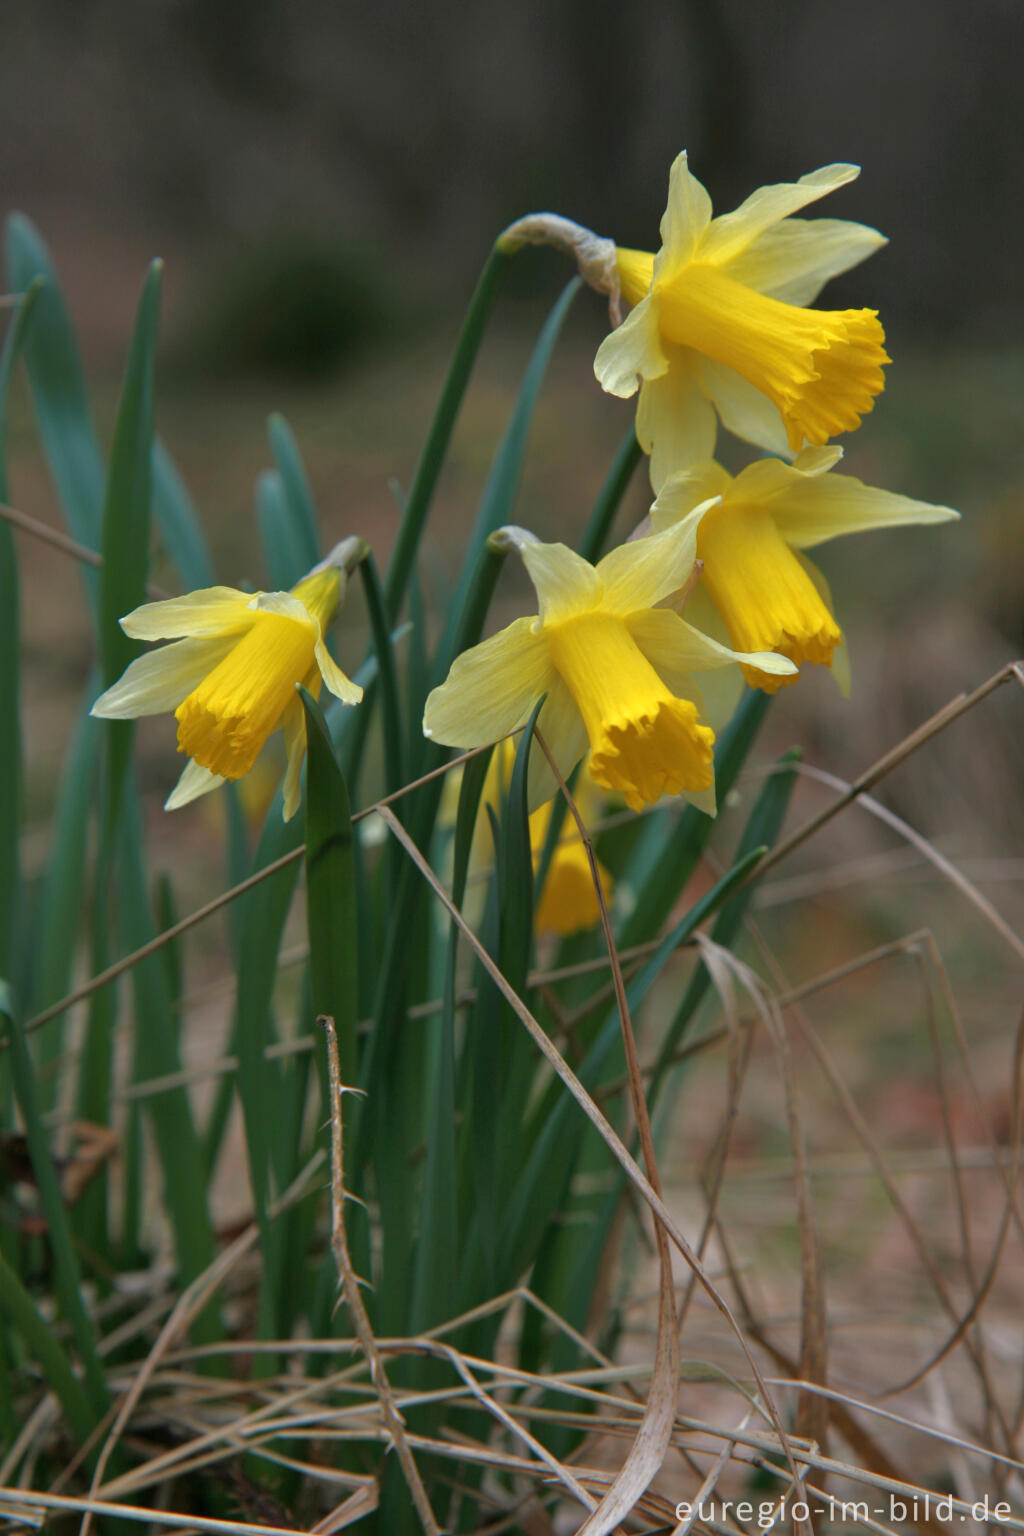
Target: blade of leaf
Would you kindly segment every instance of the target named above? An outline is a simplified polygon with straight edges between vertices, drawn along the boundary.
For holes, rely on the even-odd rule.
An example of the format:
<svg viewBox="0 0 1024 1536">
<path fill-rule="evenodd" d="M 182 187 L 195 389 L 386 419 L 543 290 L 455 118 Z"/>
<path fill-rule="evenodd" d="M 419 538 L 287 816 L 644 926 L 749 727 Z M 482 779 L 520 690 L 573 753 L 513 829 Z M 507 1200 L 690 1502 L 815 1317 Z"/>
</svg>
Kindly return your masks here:
<svg viewBox="0 0 1024 1536">
<path fill-rule="evenodd" d="M 416 470 L 392 553 L 385 582 L 385 594 L 392 623 L 398 616 L 414 566 L 419 544 L 430 510 L 434 492 L 477 353 L 501 283 L 511 259 L 511 255 L 495 246 L 491 251 L 473 294 L 459 333 L 446 378 Z"/>
<path fill-rule="evenodd" d="M 528 434 L 540 389 L 557 340 L 569 310 L 582 285 L 578 276 L 568 283 L 547 319 L 533 350 L 509 422 L 494 460 L 483 495 L 474 528 L 468 541 L 459 583 L 449 607 L 449 615 L 435 661 L 433 682 L 441 683 L 455 654 L 455 639 L 475 576 L 476 563 L 491 533 L 510 520 L 521 477 Z"/>
<path fill-rule="evenodd" d="M 0 782 L 6 787 L 0 801 L 0 974 L 11 974 L 11 962 L 17 950 L 15 943 L 16 924 L 21 910 L 20 825 L 22 766 L 20 692 L 20 623 L 18 570 L 12 529 L 6 521 L 0 519 Z M 9 501 L 6 452 L 10 381 L 26 335 L 26 327 L 43 286 L 41 278 L 34 278 L 14 311 L 0 356 L 0 500 Z"/>
<path fill-rule="evenodd" d="M 609 471 L 579 545 L 579 554 L 592 563 L 596 563 L 604 552 L 614 519 L 637 466 L 644 456 L 633 427 L 631 426 Z"/>
<path fill-rule="evenodd" d="M 256 493 L 257 517 L 270 584 L 275 590 L 287 590 L 296 584 L 310 567 L 306 561 L 299 532 L 291 515 L 280 476 L 275 470 L 265 470 L 258 476 Z"/>
<path fill-rule="evenodd" d="M 215 572 L 202 529 L 182 477 L 163 443 L 157 438 L 153 445 L 152 470 L 153 512 L 165 547 L 176 568 L 186 591 L 214 585 Z"/>
<path fill-rule="evenodd" d="M 774 772 L 766 779 L 754 804 L 736 853 L 737 861 L 752 857 L 755 850 L 763 851 L 776 843 L 797 778 L 797 766 L 801 755 L 798 748 L 793 748 L 779 759 Z M 701 964 L 694 973 L 662 1042 L 649 1089 L 649 1101 L 653 1109 L 666 1080 L 672 1054 L 677 1048 L 689 1023 L 706 993 L 711 980 L 707 967 Z M 753 892 L 753 881 L 744 884 L 729 901 L 722 905 L 711 931 L 713 941 L 725 948 L 730 948 L 739 931 Z"/>
<path fill-rule="evenodd" d="M 35 1073 L 10 992 L 5 982 L 0 981 L 0 1021 L 9 1044 L 11 1071 L 15 1093 L 21 1113 L 53 1258 L 55 1288 L 61 1310 L 69 1325 L 85 1376 L 85 1389 L 94 1418 L 102 1417 L 110 1403 L 102 1364 L 97 1352 L 94 1328 L 83 1303 L 79 1267 L 72 1243 L 64 1204 L 39 1105 Z"/>
<path fill-rule="evenodd" d="M 280 413 L 272 413 L 268 421 L 268 436 L 297 544 L 305 562 L 301 574 L 313 567 L 321 558 L 318 526 L 309 485 L 296 439 L 285 418 Z"/>
<path fill-rule="evenodd" d="M 334 1019 L 344 1084 L 354 1086 L 357 1081 L 358 963 L 353 832 L 348 792 L 319 706 L 304 688 L 299 690 L 307 722 L 306 848 L 307 929 L 309 938 L 312 1005 L 315 1015 L 327 1015 Z M 326 1070 L 321 1085 L 327 1087 Z"/>
<path fill-rule="evenodd" d="M 137 311 L 116 422 L 103 513 L 99 608 L 99 648 L 103 685 L 110 688 L 141 649 L 139 642 L 124 634 L 119 619 L 145 601 L 150 527 L 151 468 L 153 448 L 154 380 L 162 263 L 154 260 L 147 273 Z M 131 721 L 111 721 L 106 738 L 109 744 L 108 801 L 112 834 L 121 783 L 130 749 L 132 726 Z"/>
<path fill-rule="evenodd" d="M 71 535 L 92 550 L 99 547 L 105 479 L 105 470 L 88 403 L 83 373 L 58 277 L 47 248 L 27 217 L 14 213 L 6 223 L 6 250 L 9 287 L 16 292 L 25 291 L 38 275 L 47 280 L 36 304 L 36 317 L 24 351 L 34 401 L 36 420 L 45 455 Z M 95 599 L 99 587 L 95 571 L 83 565 L 82 572 L 88 593 Z"/>
</svg>

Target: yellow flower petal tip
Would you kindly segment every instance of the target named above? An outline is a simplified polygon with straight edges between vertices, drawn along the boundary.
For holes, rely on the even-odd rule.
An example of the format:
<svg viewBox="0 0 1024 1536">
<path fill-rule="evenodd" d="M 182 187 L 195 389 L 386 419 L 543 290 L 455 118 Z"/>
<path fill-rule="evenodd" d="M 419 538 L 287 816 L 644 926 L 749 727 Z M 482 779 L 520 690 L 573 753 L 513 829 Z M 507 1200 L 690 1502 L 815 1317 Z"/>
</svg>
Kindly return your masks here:
<svg viewBox="0 0 1024 1536">
<path fill-rule="evenodd" d="M 595 567 L 562 545 L 541 543 L 519 529 L 501 530 L 502 544 L 520 551 L 537 591 L 540 610 L 457 658 L 446 681 L 427 698 L 423 729 L 440 743 L 467 749 L 500 739 L 524 725 L 540 696 L 547 695 L 537 727 L 563 779 L 590 745 L 590 777 L 602 787 L 620 792 L 635 811 L 665 795 L 700 796 L 702 809 L 713 786 L 713 729 L 703 721 L 703 702 L 694 674 L 755 661 L 704 636 L 663 603 L 686 587 L 694 568 L 699 521 L 708 514 L 703 501 L 687 518 L 650 537 L 637 539 L 612 551 Z M 541 749 L 533 748 L 530 765 L 530 805 L 536 808 L 555 792 L 557 782 Z"/>
<path fill-rule="evenodd" d="M 864 485 L 860 480 L 833 471 L 841 451 L 809 447 L 791 463 L 765 458 L 750 465 L 734 478 L 712 460 L 670 477 L 651 508 L 654 528 L 670 528 L 677 519 L 691 519 L 695 505 L 705 505 L 711 491 L 721 499 L 702 513 L 695 534 L 702 589 L 711 597 L 738 652 L 772 651 L 800 665 L 810 663 L 832 667 L 843 641 L 825 577 L 802 551 L 833 537 L 883 527 L 948 521 L 958 517 L 956 511 Z M 796 674 L 778 676 L 749 663 L 743 667 L 749 683 L 770 692 L 794 682 Z"/>
<path fill-rule="evenodd" d="M 174 810 L 225 781 L 248 775 L 268 737 L 279 728 L 284 729 L 288 763 L 285 779 L 284 815 L 287 821 L 298 807 L 301 764 L 305 749 L 304 717 L 295 689 L 301 683 L 317 698 L 323 685 L 347 703 L 357 702 L 362 692 L 334 663 L 323 642 L 323 634 L 333 620 L 345 593 L 349 562 L 362 557 L 362 541 L 348 539 L 289 592 L 247 594 L 230 588 L 217 588 L 142 607 L 129 616 L 131 632 L 149 638 L 169 638 L 175 643 L 134 660 L 119 681 L 95 702 L 92 713 L 109 718 L 129 718 L 172 710 L 178 723 L 178 750 L 191 759 L 166 806 Z"/>
<path fill-rule="evenodd" d="M 671 471 L 714 449 L 715 411 L 733 432 L 767 449 L 799 451 L 804 444 L 823 445 L 836 434 L 855 430 L 884 387 L 885 334 L 874 309 L 827 311 L 807 308 L 827 280 L 866 258 L 885 241 L 875 230 L 845 221 L 792 219 L 791 214 L 856 176 L 856 167 L 830 166 L 795 183 L 762 188 L 733 213 L 713 219 L 707 192 L 689 172 L 685 154 L 673 166 L 659 254 L 617 248 L 616 261 L 621 293 L 634 312 L 600 347 L 595 367 L 599 380 L 614 393 L 630 393 L 637 379 L 657 396 L 643 407 L 645 437 L 654 423 L 660 442 L 643 442 L 657 464 L 657 490 Z M 684 402 L 691 421 L 676 430 L 671 417 Z M 773 405 L 778 417 L 756 403 L 758 393 Z M 665 471 L 668 451 L 675 454 L 675 464 Z"/>
</svg>

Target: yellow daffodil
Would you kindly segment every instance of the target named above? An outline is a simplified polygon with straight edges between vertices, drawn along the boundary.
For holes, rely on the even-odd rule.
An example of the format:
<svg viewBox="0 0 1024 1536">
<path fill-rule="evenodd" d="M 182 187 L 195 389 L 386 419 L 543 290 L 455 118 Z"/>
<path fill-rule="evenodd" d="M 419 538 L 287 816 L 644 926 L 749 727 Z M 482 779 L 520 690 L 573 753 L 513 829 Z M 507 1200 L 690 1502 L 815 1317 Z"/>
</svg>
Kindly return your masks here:
<svg viewBox="0 0 1024 1536">
<path fill-rule="evenodd" d="M 535 917 L 536 930 L 565 937 L 599 923 L 600 909 L 587 852 L 574 818 L 568 811 L 553 853 Z M 510 784 L 515 759 L 516 741 L 507 737 L 495 747 L 484 782 L 469 860 L 469 878 L 481 878 L 493 867 L 494 851 L 488 807 L 498 815 Z M 541 860 L 555 800 L 536 809 L 528 820 L 535 873 Z M 573 797 L 585 824 L 596 818 L 600 808 L 600 796 L 591 778 L 581 774 Z M 454 824 L 462 772 L 458 769 L 446 777 L 442 819 Z M 608 871 L 597 861 L 598 876 L 606 902 L 611 898 L 612 880 Z"/>
<path fill-rule="evenodd" d="M 822 446 L 834 435 L 855 429 L 884 385 L 884 333 L 874 310 L 825 311 L 806 309 L 828 279 L 860 262 L 885 242 L 877 231 L 849 221 L 794 219 L 793 213 L 857 177 L 858 167 L 832 164 L 790 183 L 761 188 L 732 213 L 713 219 L 708 192 L 690 173 L 685 152 L 673 163 L 658 255 L 618 248 L 617 269 L 622 295 L 634 308 L 596 353 L 595 372 L 604 389 L 623 398 L 634 394 L 641 379 L 636 435 L 651 458 L 651 479 L 657 492 L 669 475 L 713 456 L 718 416 L 731 432 L 772 452 L 796 452 L 806 443 Z"/>
<path fill-rule="evenodd" d="M 724 621 L 733 645 L 744 650 L 771 649 L 797 662 L 831 665 L 842 640 L 825 577 L 801 551 L 837 536 L 876 528 L 915 523 L 938 523 L 959 517 L 956 511 L 867 486 L 856 478 L 830 472 L 843 454 L 839 447 L 805 449 L 791 465 L 775 458 L 756 461 L 734 478 L 713 460 L 672 477 L 662 488 L 651 512 L 654 527 L 662 530 L 690 517 L 694 507 L 715 495 L 721 501 L 701 518 L 697 532 L 697 554 L 703 563 L 702 583 Z M 794 675 L 767 674 L 746 665 L 747 680 L 769 692 L 796 679 Z"/>
<path fill-rule="evenodd" d="M 687 585 L 695 563 L 697 526 L 707 507 L 700 507 L 665 532 L 620 546 L 594 566 L 561 544 L 544 544 L 518 527 L 503 530 L 495 537 L 520 553 L 539 597 L 539 614 L 524 618 L 455 659 L 447 680 L 428 696 L 423 722 L 424 734 L 440 743 L 467 749 L 499 739 L 525 724 L 540 696 L 547 695 L 537 725 L 564 778 L 590 745 L 589 774 L 599 786 L 620 792 L 634 811 L 666 794 L 684 794 L 713 814 L 713 729 L 704 722 L 704 700 L 693 675 L 745 662 L 769 672 L 794 670 L 791 661 L 767 654 L 741 655 L 703 635 L 669 609 L 656 606 Z M 534 809 L 551 796 L 557 786 L 542 750 L 531 752 L 529 800 Z"/>
<path fill-rule="evenodd" d="M 365 551 L 361 539 L 347 539 L 290 591 L 250 594 L 228 587 L 214 587 L 141 606 L 119 621 L 126 634 L 142 640 L 172 639 L 173 643 L 132 661 L 119 681 L 96 700 L 91 713 L 104 718 L 122 719 L 173 711 L 178 723 L 178 750 L 190 758 L 165 808 L 179 808 L 227 780 L 248 774 L 270 733 L 283 729 L 288 762 L 284 782 L 284 820 L 294 815 L 300 801 L 300 772 L 305 750 L 304 714 L 295 687 L 301 683 L 316 698 L 322 685 L 348 705 L 359 703 L 363 691 L 336 666 L 323 638 L 343 599 L 348 573 Z"/>
</svg>

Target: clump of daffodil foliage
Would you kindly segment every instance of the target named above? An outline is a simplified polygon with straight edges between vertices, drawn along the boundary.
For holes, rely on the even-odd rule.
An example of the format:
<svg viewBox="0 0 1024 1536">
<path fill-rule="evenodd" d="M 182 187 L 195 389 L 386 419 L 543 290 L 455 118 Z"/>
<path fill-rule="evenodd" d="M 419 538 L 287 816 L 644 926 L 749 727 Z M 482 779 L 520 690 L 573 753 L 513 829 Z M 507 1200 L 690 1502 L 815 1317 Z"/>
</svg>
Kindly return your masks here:
<svg viewBox="0 0 1024 1536">
<path fill-rule="evenodd" d="M 649 957 L 626 999 L 650 1069 L 642 1087 L 651 1108 L 679 1089 L 670 1064 L 707 991 L 707 971 L 667 991 L 655 1025 L 642 1005 L 681 943 L 728 900 L 743 911 L 764 845 L 777 838 L 794 778 L 788 758 L 752 792 L 735 787 L 772 695 L 818 665 L 849 687 L 847 652 L 825 576 L 804 552 L 839 536 L 958 515 L 841 474 L 835 435 L 857 431 L 885 386 L 884 332 L 875 310 L 816 308 L 821 287 L 877 250 L 884 237 L 860 224 L 795 215 L 858 174 L 842 164 L 758 192 L 718 218 L 683 154 L 672 165 L 658 251 L 627 250 L 554 214 L 529 215 L 499 237 L 473 299 L 382 580 L 357 501 L 334 486 L 328 539 L 290 428 L 271 417 L 272 468 L 260 480 L 261 555 L 219 586 L 189 494 L 153 432 L 159 265 L 143 287 L 109 460 L 95 439 L 60 285 L 41 239 L 23 218 L 9 225 L 11 313 L 0 383 L 0 416 L 13 368 L 26 366 L 56 492 L 85 563 L 95 666 L 59 793 L 49 871 L 29 899 L 17 852 L 23 783 L 15 650 L 6 642 L 1 950 L 8 1134 L 23 1127 L 33 1192 L 12 1183 L 0 1275 L 9 1430 L 42 1409 L 30 1467 L 123 1477 L 159 1448 L 185 1480 L 193 1431 L 207 1463 L 242 1458 L 257 1495 L 302 1453 L 364 1491 L 378 1531 L 418 1531 L 429 1503 L 440 1529 L 471 1529 L 516 1504 L 519 1469 L 496 1460 L 487 1486 L 469 1450 L 498 1447 L 498 1421 L 461 1397 L 466 1381 L 436 1340 L 485 1361 L 501 1345 L 525 1382 L 588 1363 L 579 1336 L 615 1334 L 604 1275 L 637 1212 L 607 1139 L 632 1128 L 620 998 L 608 983 L 606 940 Z M 539 541 L 514 496 L 540 380 L 580 281 L 573 277 L 540 337 L 442 615 L 429 611 L 429 563 L 418 564 L 459 403 L 505 271 L 523 245 L 547 241 L 575 256 L 584 279 L 608 299 L 612 323 L 593 364 L 601 388 L 622 399 L 624 441 L 596 507 L 562 506 L 559 542 Z M 279 1381 L 338 1417 L 339 1440 L 219 1436 L 203 1393 L 229 1423 L 243 1410 L 225 1384 L 244 1355 L 254 1401 Z M 171 1340 L 196 1395 L 180 1419 L 169 1379 L 128 1432 L 113 1411 L 180 1294 L 196 1286 Z M 212 1098 L 189 1072 L 191 975 L 212 963 L 195 930 L 225 906 L 233 917 L 217 949 L 230 983 L 203 1015 L 220 1084 Z M 221 897 L 179 921 L 176 861 L 155 883 L 152 847 L 172 848 L 148 790 L 158 783 L 188 865 L 223 857 Z M 214 1270 L 226 1242 L 209 1191 L 233 1154 L 235 1202 L 254 1225 L 245 1276 Z M 109 1149 L 71 1182 L 50 1112 L 67 1102 Z M 488 614 L 508 556 L 525 564 L 537 602 L 502 628 Z M 302 980 L 278 983 L 300 865 L 304 868 Z M 120 1269 L 152 1274 L 153 1318 L 127 1328 Z M 340 1495 L 304 1475 L 291 1491 L 304 1529 L 324 1520 Z M 652 487 L 640 527 L 619 526 L 623 491 L 646 454 Z M 173 714 L 176 737 L 137 761 L 130 721 Z M 0 612 L 17 614 L 18 571 L 7 523 L 0 524 Z M 388 1346 L 356 1388 L 329 1374 L 368 1348 L 366 1329 Z M 254 826 L 245 790 L 260 772 L 281 785 L 275 806 Z M 385 1365 L 402 1397 L 403 1455 L 394 1419 L 374 1419 Z M 736 824 L 708 878 L 690 885 L 722 812 Z M 750 462 L 732 475 L 714 459 L 719 426 L 741 441 Z M 544 1310 L 508 1330 L 504 1297 L 530 1287 Z M 566 1451 L 581 1431 L 536 1420 L 531 1444 Z M 176 575 L 180 595 L 154 597 L 148 584 L 151 548 Z M 331 1084 L 317 1016 L 334 1020 L 343 1098 Z M 325 1126 L 332 1118 L 346 1149 L 327 1189 Z M 557 1066 L 568 1054 L 582 1096 L 602 1107 L 587 1119 Z M 51 1265 L 62 1328 L 38 1290 Z M 570 1477 L 559 1496 L 598 1502 Z M 9 1480 L 30 1464 L 15 1445 Z M 187 762 L 174 788 L 174 746 Z"/>
</svg>

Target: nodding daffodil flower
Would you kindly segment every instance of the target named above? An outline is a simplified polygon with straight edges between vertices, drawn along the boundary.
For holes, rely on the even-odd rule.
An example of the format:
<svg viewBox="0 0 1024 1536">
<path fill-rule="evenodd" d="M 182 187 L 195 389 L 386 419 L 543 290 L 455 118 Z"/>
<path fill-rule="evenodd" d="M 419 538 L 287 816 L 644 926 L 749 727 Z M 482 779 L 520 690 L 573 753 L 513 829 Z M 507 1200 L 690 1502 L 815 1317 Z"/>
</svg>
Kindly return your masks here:
<svg viewBox="0 0 1024 1536">
<path fill-rule="evenodd" d="M 547 695 L 537 725 L 563 778 L 590 746 L 589 774 L 598 785 L 621 793 L 634 811 L 664 795 L 684 794 L 714 814 L 713 729 L 703 722 L 704 701 L 693 675 L 743 662 L 772 673 L 793 671 L 792 661 L 767 654 L 741 655 L 703 635 L 669 609 L 656 606 L 688 585 L 695 563 L 697 526 L 707 507 L 697 507 L 690 517 L 661 533 L 619 546 L 594 566 L 562 544 L 543 544 L 521 528 L 505 528 L 494 538 L 519 551 L 538 595 L 540 609 L 456 658 L 445 682 L 428 696 L 423 722 L 424 734 L 440 743 L 467 749 L 499 739 L 524 725 L 541 695 Z M 557 784 L 541 749 L 531 751 L 529 803 L 535 809 L 553 794 Z"/>
<path fill-rule="evenodd" d="M 271 732 L 283 729 L 287 756 L 283 811 L 285 820 L 292 818 L 300 802 L 300 772 L 305 750 L 304 714 L 295 687 L 301 683 L 317 698 L 322 683 L 346 704 L 358 704 L 364 691 L 341 671 L 328 651 L 323 636 L 342 602 L 349 572 L 366 551 L 361 539 L 346 539 L 290 591 L 250 594 L 228 587 L 214 587 L 139 607 L 119 621 L 126 634 L 144 640 L 171 639 L 174 643 L 135 659 L 117 682 L 96 700 L 91 714 L 117 720 L 173 711 L 178 723 L 178 750 L 191 757 L 165 807 L 177 809 L 229 779 L 237 779 L 248 773 Z"/>
<path fill-rule="evenodd" d="M 771 649 L 799 663 L 833 664 L 833 652 L 843 644 L 824 576 L 801 551 L 840 535 L 902 524 L 943 522 L 960 516 L 953 510 L 864 485 L 858 478 L 830 472 L 843 454 L 839 447 L 805 449 L 792 464 L 775 459 L 758 460 L 734 478 L 712 460 L 670 478 L 650 510 L 654 528 L 663 529 L 692 516 L 693 508 L 713 495 L 721 500 L 701 518 L 697 531 L 697 556 L 703 561 L 702 583 L 723 618 L 733 645 L 744 650 Z M 769 692 L 795 680 L 795 675 L 767 674 L 745 665 L 748 682 Z"/>
<path fill-rule="evenodd" d="M 834 435 L 855 429 L 884 385 L 884 333 L 874 310 L 825 311 L 806 309 L 828 279 L 860 262 L 886 241 L 877 231 L 849 221 L 793 219 L 794 212 L 857 177 L 855 165 L 831 165 L 789 183 L 761 188 L 732 213 L 714 219 L 708 192 L 690 173 L 685 152 L 673 163 L 658 255 L 619 248 L 616 261 L 622 296 L 634 306 L 624 322 L 599 346 L 594 372 L 606 391 L 625 398 L 634 394 L 641 379 L 636 435 L 651 459 L 651 480 L 657 492 L 670 474 L 713 456 L 718 416 L 731 432 L 772 452 L 798 451 L 805 443 L 822 446 Z"/>
</svg>

